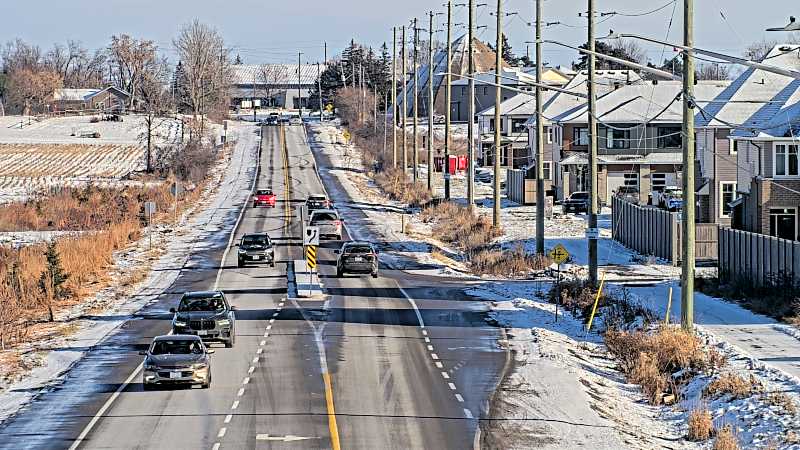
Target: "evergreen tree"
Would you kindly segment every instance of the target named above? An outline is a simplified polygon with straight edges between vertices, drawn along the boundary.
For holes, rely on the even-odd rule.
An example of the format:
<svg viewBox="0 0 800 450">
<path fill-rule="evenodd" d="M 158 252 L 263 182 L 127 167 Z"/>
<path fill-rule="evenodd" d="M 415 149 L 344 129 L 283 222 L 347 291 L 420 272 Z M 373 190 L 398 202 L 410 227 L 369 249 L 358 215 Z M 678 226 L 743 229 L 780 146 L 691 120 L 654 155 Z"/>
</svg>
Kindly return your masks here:
<svg viewBox="0 0 800 450">
<path fill-rule="evenodd" d="M 502 58 L 505 62 L 511 66 L 516 66 L 520 63 L 520 59 L 514 55 L 513 50 L 511 46 L 508 41 L 506 34 L 505 33 L 501 35 L 502 43 Z M 496 51 L 493 43 L 489 42 L 487 44 L 492 51 Z"/>
<path fill-rule="evenodd" d="M 62 267 L 60 257 L 57 250 L 55 241 L 51 241 L 46 244 L 45 256 L 47 265 L 45 271 L 41 273 L 39 280 L 39 288 L 45 299 L 48 311 L 49 321 L 54 321 L 53 301 L 63 298 L 67 293 L 63 285 L 69 277 Z"/>
<path fill-rule="evenodd" d="M 242 65 L 243 63 L 240 54 L 237 53 L 233 64 L 236 65 Z"/>
<path fill-rule="evenodd" d="M 636 56 L 627 53 L 624 48 L 611 45 L 602 41 L 595 41 L 595 51 L 598 53 L 615 57 L 621 59 L 633 62 L 638 62 Z M 600 58 L 596 58 L 596 70 L 621 70 L 630 69 L 630 67 L 608 60 Z M 588 55 L 581 53 L 579 61 L 573 64 L 573 70 L 585 70 L 588 65 Z M 579 47 L 582 49 L 588 49 L 588 45 L 584 43 Z"/>
</svg>

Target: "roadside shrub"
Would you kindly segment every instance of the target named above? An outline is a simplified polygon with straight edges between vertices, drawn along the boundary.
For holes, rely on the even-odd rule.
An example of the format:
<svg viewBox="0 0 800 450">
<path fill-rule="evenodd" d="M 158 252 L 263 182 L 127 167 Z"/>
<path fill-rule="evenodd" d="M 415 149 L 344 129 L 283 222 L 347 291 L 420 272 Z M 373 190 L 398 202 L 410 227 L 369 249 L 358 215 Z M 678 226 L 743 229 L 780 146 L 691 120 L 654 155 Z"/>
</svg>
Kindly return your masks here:
<svg viewBox="0 0 800 450">
<path fill-rule="evenodd" d="M 732 425 L 726 425 L 718 431 L 712 449 L 715 450 L 739 450 L 740 448 L 737 438 L 731 426 Z"/>
<path fill-rule="evenodd" d="M 534 255 L 528 254 L 520 244 L 510 250 L 500 250 L 494 249 L 486 250 L 482 250 L 474 254 L 470 260 L 470 265 L 474 272 L 481 274 L 501 276 L 523 276 L 533 271 L 542 270 L 551 264 L 550 259 L 539 255 Z"/>
<path fill-rule="evenodd" d="M 431 200 L 431 196 L 424 184 L 410 182 L 407 176 L 401 169 L 395 168 L 390 169 L 377 173 L 374 178 L 376 185 L 386 193 L 390 198 L 407 204 L 412 207 L 419 207 L 425 204 Z"/>
<path fill-rule="evenodd" d="M 641 386 L 644 393 L 649 402 L 654 405 L 661 405 L 663 394 L 667 390 L 668 382 L 668 377 L 659 370 L 656 359 L 652 355 L 642 352 L 634 359 L 629 376 L 630 381 Z"/>
<path fill-rule="evenodd" d="M 766 397 L 766 401 L 769 405 L 778 407 L 783 414 L 793 415 L 797 413 L 797 408 L 795 403 L 786 393 L 780 392 L 769 393 Z"/>
<path fill-rule="evenodd" d="M 688 418 L 688 426 L 687 439 L 695 442 L 708 440 L 714 433 L 714 429 L 711 414 L 705 406 L 701 406 L 691 411 Z"/>
<path fill-rule="evenodd" d="M 731 395 L 732 398 L 737 399 L 746 398 L 763 390 L 762 385 L 751 375 L 747 380 L 737 374 L 731 372 L 727 372 L 714 379 L 705 389 L 705 394 L 709 396 L 716 397 L 724 395 Z"/>
</svg>

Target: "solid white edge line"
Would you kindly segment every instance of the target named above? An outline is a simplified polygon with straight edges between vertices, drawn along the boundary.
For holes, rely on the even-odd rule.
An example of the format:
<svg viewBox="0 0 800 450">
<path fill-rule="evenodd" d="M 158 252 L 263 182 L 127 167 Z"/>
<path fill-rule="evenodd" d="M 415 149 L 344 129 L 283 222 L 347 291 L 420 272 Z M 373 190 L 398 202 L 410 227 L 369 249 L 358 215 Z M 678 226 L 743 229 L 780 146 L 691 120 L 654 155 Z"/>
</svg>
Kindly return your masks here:
<svg viewBox="0 0 800 450">
<path fill-rule="evenodd" d="M 143 368 L 143 361 L 137 367 L 128 377 L 106 401 L 90 421 L 84 428 L 78 437 L 69 448 L 69 450 L 73 450 L 77 449 L 87 436 L 92 429 L 114 402 L 140 372 Z"/>
</svg>

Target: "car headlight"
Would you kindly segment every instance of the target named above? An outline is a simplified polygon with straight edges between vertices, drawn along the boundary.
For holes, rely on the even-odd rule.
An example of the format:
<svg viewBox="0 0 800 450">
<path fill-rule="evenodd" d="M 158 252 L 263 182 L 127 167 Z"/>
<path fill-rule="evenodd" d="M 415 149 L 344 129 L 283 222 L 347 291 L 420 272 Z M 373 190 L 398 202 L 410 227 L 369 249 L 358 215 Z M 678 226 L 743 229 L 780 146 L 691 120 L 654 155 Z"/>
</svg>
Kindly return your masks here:
<svg viewBox="0 0 800 450">
<path fill-rule="evenodd" d="M 187 326 L 187 323 L 185 321 L 177 320 L 177 319 L 173 321 L 173 326 L 178 327 L 183 327 Z"/>
<path fill-rule="evenodd" d="M 245 249 L 241 249 L 241 247 L 238 251 L 239 254 L 246 254 L 246 250 Z"/>
<path fill-rule="evenodd" d="M 191 366 L 192 369 L 195 370 L 207 369 L 207 367 L 208 367 L 206 363 L 196 363 Z"/>
<path fill-rule="evenodd" d="M 144 366 L 144 370 L 149 371 L 153 371 L 157 370 L 157 366 L 152 364 L 145 364 Z"/>
<path fill-rule="evenodd" d="M 217 325 L 221 327 L 229 326 L 230 324 L 230 320 L 228 319 L 222 319 L 217 322 Z"/>
</svg>

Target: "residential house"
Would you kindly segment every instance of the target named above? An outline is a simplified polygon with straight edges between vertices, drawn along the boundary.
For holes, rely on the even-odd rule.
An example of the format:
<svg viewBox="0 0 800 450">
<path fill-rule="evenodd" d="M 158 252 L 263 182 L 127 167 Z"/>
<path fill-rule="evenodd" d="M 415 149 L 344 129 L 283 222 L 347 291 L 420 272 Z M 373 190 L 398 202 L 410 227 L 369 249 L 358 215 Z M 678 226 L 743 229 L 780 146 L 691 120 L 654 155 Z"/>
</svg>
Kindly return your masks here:
<svg viewBox="0 0 800 450">
<path fill-rule="evenodd" d="M 82 89 L 64 88 L 55 90 L 51 96 L 45 102 L 49 111 L 54 113 L 87 112 L 91 111 L 114 112 L 121 112 L 126 110 L 130 99 L 130 94 L 123 90 L 113 86 L 110 86 L 103 89 Z"/>
<path fill-rule="evenodd" d="M 732 128 L 730 153 L 736 157 L 737 173 L 735 192 L 740 197 L 733 200 L 729 195 L 725 200 L 732 209 L 732 227 L 748 231 L 795 240 L 800 239 L 798 228 L 800 203 L 800 79 L 749 68 L 735 83 L 738 89 L 731 96 L 731 102 L 718 111 L 707 109 L 707 115 L 713 115 L 717 121 L 725 120 L 729 115 L 725 109 L 732 103 L 746 105 L 751 109 L 734 119 L 746 118 L 738 122 L 724 123 Z M 774 47 L 765 58 L 764 64 L 800 72 L 800 45 L 782 45 Z"/>
</svg>

